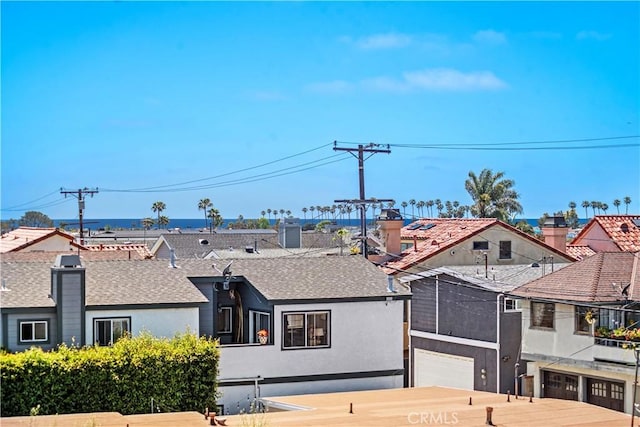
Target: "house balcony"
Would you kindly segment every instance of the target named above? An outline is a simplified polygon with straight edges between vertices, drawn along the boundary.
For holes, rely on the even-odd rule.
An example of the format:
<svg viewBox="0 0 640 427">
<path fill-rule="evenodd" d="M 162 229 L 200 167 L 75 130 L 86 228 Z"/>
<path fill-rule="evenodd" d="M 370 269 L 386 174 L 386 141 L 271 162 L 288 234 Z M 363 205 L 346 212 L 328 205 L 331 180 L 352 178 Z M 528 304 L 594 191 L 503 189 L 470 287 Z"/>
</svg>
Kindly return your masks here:
<svg viewBox="0 0 640 427">
<path fill-rule="evenodd" d="M 636 341 L 630 341 L 618 338 L 614 338 L 594 337 L 593 356 L 594 360 L 611 362 L 621 364 L 635 365 L 636 361 L 634 349 L 636 346 L 640 349 L 640 342 Z"/>
</svg>

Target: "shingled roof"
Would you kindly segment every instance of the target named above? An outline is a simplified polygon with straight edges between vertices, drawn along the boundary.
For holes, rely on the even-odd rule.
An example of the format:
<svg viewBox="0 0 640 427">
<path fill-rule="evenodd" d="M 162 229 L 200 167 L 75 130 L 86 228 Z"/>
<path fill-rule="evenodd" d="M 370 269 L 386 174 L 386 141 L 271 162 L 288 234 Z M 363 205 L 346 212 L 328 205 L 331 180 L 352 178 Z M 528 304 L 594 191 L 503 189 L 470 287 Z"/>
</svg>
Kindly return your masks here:
<svg viewBox="0 0 640 427">
<path fill-rule="evenodd" d="M 558 271 L 519 287 L 510 292 L 514 295 L 527 298 L 575 302 L 606 303 L 634 301 L 640 301 L 640 253 L 618 252 L 601 252 L 583 260 L 570 265 Z"/>
</svg>

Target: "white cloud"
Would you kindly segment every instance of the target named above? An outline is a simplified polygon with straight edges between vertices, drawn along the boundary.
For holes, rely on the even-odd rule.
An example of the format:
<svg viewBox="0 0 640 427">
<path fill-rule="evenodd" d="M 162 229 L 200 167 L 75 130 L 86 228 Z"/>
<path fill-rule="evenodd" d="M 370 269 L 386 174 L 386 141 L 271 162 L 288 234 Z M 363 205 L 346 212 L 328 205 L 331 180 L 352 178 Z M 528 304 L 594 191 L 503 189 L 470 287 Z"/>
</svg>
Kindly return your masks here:
<svg viewBox="0 0 640 427">
<path fill-rule="evenodd" d="M 306 90 L 313 92 L 322 93 L 334 94 L 343 93 L 352 90 L 352 84 L 346 81 L 342 80 L 334 80 L 336 81 L 320 82 L 312 83 L 306 86 Z"/>
<path fill-rule="evenodd" d="M 507 42 L 506 34 L 493 30 L 489 29 L 490 30 L 484 30 L 476 32 L 473 36 L 474 41 L 479 43 L 494 44 L 503 44 Z"/>
<path fill-rule="evenodd" d="M 580 40 L 593 39 L 591 40 L 603 41 L 608 39 L 611 38 L 611 34 L 600 33 L 596 31 L 584 30 L 579 32 L 578 32 L 576 36 L 576 39 Z"/>
<path fill-rule="evenodd" d="M 361 38 L 355 41 L 355 45 L 360 48 L 365 50 L 388 49 L 407 47 L 411 43 L 412 39 L 410 36 L 404 34 L 390 33 L 384 34 L 377 34 Z"/>
<path fill-rule="evenodd" d="M 506 83 L 498 78 L 491 71 L 483 71 L 463 72 L 458 70 L 442 68 L 430 69 L 403 73 L 402 79 L 396 80 L 385 77 L 381 77 L 363 82 L 365 87 L 379 90 L 397 92 L 404 92 L 420 90 L 441 91 L 463 91 L 486 90 L 495 90 L 507 87 Z M 376 82 L 378 85 L 372 85 L 371 82 Z"/>
</svg>

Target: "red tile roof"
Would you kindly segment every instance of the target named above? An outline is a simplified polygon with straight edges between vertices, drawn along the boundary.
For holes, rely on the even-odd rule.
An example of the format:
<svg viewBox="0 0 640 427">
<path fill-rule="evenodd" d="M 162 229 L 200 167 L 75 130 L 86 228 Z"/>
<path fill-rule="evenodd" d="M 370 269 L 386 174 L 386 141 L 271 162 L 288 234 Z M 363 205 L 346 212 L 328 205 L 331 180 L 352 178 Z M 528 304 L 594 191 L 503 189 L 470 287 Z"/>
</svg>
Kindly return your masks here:
<svg viewBox="0 0 640 427">
<path fill-rule="evenodd" d="M 618 252 L 601 252 L 515 289 L 511 293 L 525 298 L 580 302 L 613 302 L 631 300 L 640 301 L 640 253 Z M 626 287 L 626 295 L 622 292 Z"/>
<path fill-rule="evenodd" d="M 567 245 L 567 253 L 576 259 L 581 260 L 593 255 L 597 253 L 587 245 Z"/>
<path fill-rule="evenodd" d="M 56 228 L 22 227 L 18 228 L 2 235 L 0 239 L 0 253 L 19 251 L 56 235 L 61 236 L 69 240 L 72 246 L 81 247 L 75 243 L 74 244 L 75 237 Z"/>
<path fill-rule="evenodd" d="M 635 223 L 640 223 L 640 215 L 596 215 L 590 221 L 574 239 L 569 246 L 580 245 L 583 240 L 588 240 L 589 234 L 595 227 L 599 226 L 611 240 L 621 251 L 628 252 L 633 252 L 640 251 L 640 227 Z"/>
<path fill-rule="evenodd" d="M 426 218 L 417 220 L 401 229 L 401 238 L 404 242 L 413 240 L 416 244 L 412 247 L 402 252 L 400 258 L 384 263 L 386 273 L 393 274 L 400 270 L 404 270 L 423 262 L 436 255 L 443 252 L 467 239 L 492 227 L 502 227 L 552 251 L 556 253 L 564 259 L 574 259 L 572 256 L 557 250 L 537 239 L 495 218 Z M 427 229 L 428 224 L 435 225 Z"/>
<path fill-rule="evenodd" d="M 115 251 L 124 252 L 132 251 L 137 253 L 140 257 L 145 259 L 149 259 L 154 257 L 147 246 L 148 245 L 142 244 L 98 244 L 94 245 L 86 245 L 86 247 L 89 251 L 93 253 L 100 252 L 111 252 Z"/>
</svg>

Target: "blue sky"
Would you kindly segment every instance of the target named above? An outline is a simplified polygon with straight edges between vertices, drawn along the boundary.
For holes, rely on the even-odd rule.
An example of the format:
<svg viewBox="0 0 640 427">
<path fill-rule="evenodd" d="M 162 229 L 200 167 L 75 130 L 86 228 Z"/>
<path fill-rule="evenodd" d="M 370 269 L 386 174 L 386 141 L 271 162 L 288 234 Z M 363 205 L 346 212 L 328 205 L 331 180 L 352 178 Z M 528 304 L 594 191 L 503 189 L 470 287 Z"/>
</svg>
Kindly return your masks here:
<svg viewBox="0 0 640 427">
<path fill-rule="evenodd" d="M 389 144 L 391 154 L 375 154 L 365 160 L 366 196 L 398 201 L 438 199 L 472 203 L 463 186 L 469 172 L 490 168 L 515 181 L 526 218 L 565 209 L 570 201 L 603 201 L 616 213 L 612 200 L 631 196 L 630 214 L 640 212 L 640 6 L 639 2 L 388 2 L 234 2 L 2 2 L 2 93 L 1 218 L 19 218 L 26 210 L 38 210 L 53 218 L 77 218 L 77 202 L 72 196 L 64 200 L 59 189 L 98 188 L 99 193 L 86 201 L 85 218 L 153 218 L 152 202 L 164 201 L 168 218 L 199 218 L 198 200 L 209 197 L 225 218 L 257 218 L 264 209 L 286 209 L 302 217 L 302 207 L 333 205 L 335 200 L 359 197 L 357 159 L 350 153 L 333 151 L 333 140 L 347 149 L 370 143 Z"/>
</svg>

